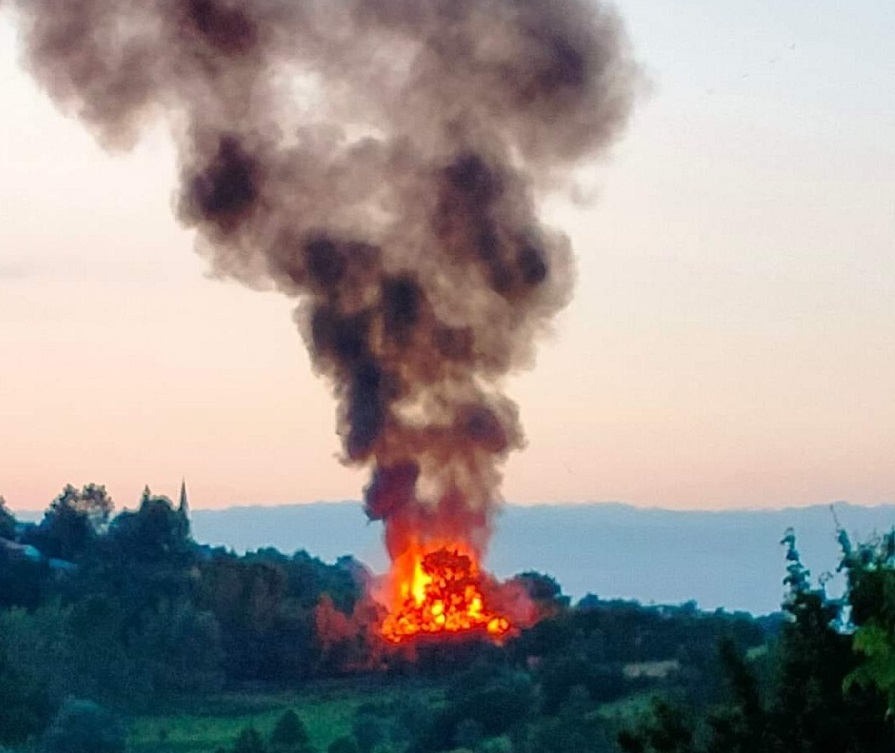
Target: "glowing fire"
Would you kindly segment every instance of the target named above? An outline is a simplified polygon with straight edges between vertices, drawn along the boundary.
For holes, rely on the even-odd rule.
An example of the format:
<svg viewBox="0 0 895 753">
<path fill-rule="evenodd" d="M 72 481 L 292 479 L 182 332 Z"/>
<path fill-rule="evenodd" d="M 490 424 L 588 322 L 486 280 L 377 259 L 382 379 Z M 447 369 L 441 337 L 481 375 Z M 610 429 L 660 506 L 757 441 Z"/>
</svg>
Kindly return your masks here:
<svg viewBox="0 0 895 753">
<path fill-rule="evenodd" d="M 447 545 L 430 551 L 414 550 L 407 552 L 395 561 L 393 569 L 395 592 L 392 611 L 387 615 L 381 627 L 382 635 L 392 642 L 399 643 L 409 638 L 422 635 L 454 634 L 477 631 L 498 639 L 506 635 L 511 627 L 507 619 L 487 608 L 482 589 L 483 579 L 474 556 L 456 545 Z"/>
</svg>

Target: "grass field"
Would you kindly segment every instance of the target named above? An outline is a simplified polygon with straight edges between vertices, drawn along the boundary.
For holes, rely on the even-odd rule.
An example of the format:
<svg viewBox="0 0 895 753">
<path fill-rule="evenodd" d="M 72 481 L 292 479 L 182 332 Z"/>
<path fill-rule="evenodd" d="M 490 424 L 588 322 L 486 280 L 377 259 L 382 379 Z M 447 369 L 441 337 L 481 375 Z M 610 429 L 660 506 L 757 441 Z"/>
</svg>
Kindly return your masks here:
<svg viewBox="0 0 895 753">
<path fill-rule="evenodd" d="M 194 705 L 187 701 L 179 712 L 136 716 L 131 719 L 128 746 L 129 753 L 213 753 L 219 748 L 229 749 L 242 728 L 252 725 L 264 738 L 268 737 L 279 717 L 288 709 L 293 709 L 306 725 L 312 742 L 318 751 L 325 751 L 333 740 L 350 732 L 357 708 L 366 703 L 386 703 L 403 699 L 412 694 L 431 702 L 440 694 L 437 688 L 414 682 L 390 682 L 386 684 L 353 680 L 313 683 L 301 690 L 281 693 L 228 693 L 202 699 Z"/>
</svg>

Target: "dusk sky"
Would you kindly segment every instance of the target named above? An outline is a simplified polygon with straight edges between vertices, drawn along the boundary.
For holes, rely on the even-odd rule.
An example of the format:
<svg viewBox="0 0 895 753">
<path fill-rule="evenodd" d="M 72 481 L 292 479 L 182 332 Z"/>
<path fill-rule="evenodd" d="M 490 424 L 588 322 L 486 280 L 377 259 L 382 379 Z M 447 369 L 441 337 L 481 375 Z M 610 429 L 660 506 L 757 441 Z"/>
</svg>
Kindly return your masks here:
<svg viewBox="0 0 895 753">
<path fill-rule="evenodd" d="M 777 507 L 845 500 L 862 505 L 895 502 L 895 53 L 895 2 L 692 0 L 686 3 L 626 0 L 617 3 L 645 76 L 632 124 L 607 158 L 578 172 L 575 195 L 557 194 L 544 204 L 544 217 L 573 237 L 579 275 L 574 299 L 540 347 L 534 369 L 514 376 L 506 388 L 519 405 L 529 444 L 506 463 L 503 495 L 509 502 L 608 501 L 677 508 Z M 174 497 L 184 476 L 195 508 L 359 498 L 366 472 L 342 467 L 329 386 L 314 375 L 286 298 L 211 278 L 188 233 L 172 217 L 177 172 L 173 150 L 161 120 L 131 153 L 106 154 L 81 124 L 57 110 L 19 67 L 16 35 L 8 12 L 0 11 L 0 358 L 0 491 L 14 510 L 44 508 L 66 483 L 104 482 L 121 508 L 135 504 L 144 485 Z"/>
</svg>

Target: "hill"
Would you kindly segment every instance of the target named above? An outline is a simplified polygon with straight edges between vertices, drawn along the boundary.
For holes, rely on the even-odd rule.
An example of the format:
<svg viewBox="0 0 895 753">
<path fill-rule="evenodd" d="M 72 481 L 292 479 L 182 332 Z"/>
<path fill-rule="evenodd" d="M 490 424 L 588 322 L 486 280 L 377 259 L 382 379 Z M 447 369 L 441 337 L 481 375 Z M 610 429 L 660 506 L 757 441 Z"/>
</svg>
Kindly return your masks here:
<svg viewBox="0 0 895 753">
<path fill-rule="evenodd" d="M 833 516 L 828 505 L 778 510 L 744 510 L 711 512 L 644 509 L 616 503 L 571 505 L 507 506 L 498 520 L 487 564 L 501 578 L 530 569 L 552 574 L 574 599 L 593 592 L 604 598 L 633 598 L 645 603 L 681 603 L 695 599 L 702 609 L 744 610 L 759 614 L 778 610 L 783 592 L 784 554 L 779 542 L 787 526 L 795 527 L 804 562 L 817 574 L 835 567 L 838 552 Z M 236 507 L 223 510 L 195 510 L 192 515 L 195 540 L 241 551 L 273 545 L 286 553 L 300 548 L 329 561 L 350 553 L 380 572 L 386 565 L 379 524 L 368 523 L 358 502 L 300 504 L 274 507 Z M 834 510 L 847 532 L 860 537 L 895 526 L 895 505 L 866 508 L 837 502 Z"/>
</svg>

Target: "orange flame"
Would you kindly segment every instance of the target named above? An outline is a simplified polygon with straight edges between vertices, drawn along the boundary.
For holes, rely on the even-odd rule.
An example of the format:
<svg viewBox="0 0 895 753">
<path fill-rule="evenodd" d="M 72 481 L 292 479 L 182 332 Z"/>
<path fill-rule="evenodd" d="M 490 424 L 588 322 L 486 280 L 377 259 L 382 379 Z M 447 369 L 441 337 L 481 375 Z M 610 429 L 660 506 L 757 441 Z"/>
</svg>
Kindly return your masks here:
<svg viewBox="0 0 895 753">
<path fill-rule="evenodd" d="M 481 632 L 498 641 L 510 631 L 510 623 L 505 617 L 488 609 L 482 589 L 484 579 L 479 569 L 475 556 L 464 547 L 456 544 L 448 544 L 425 552 L 420 548 L 411 548 L 393 563 L 392 575 L 394 587 L 392 610 L 386 617 L 381 627 L 382 636 L 396 644 L 419 635 L 440 635 Z"/>
</svg>

